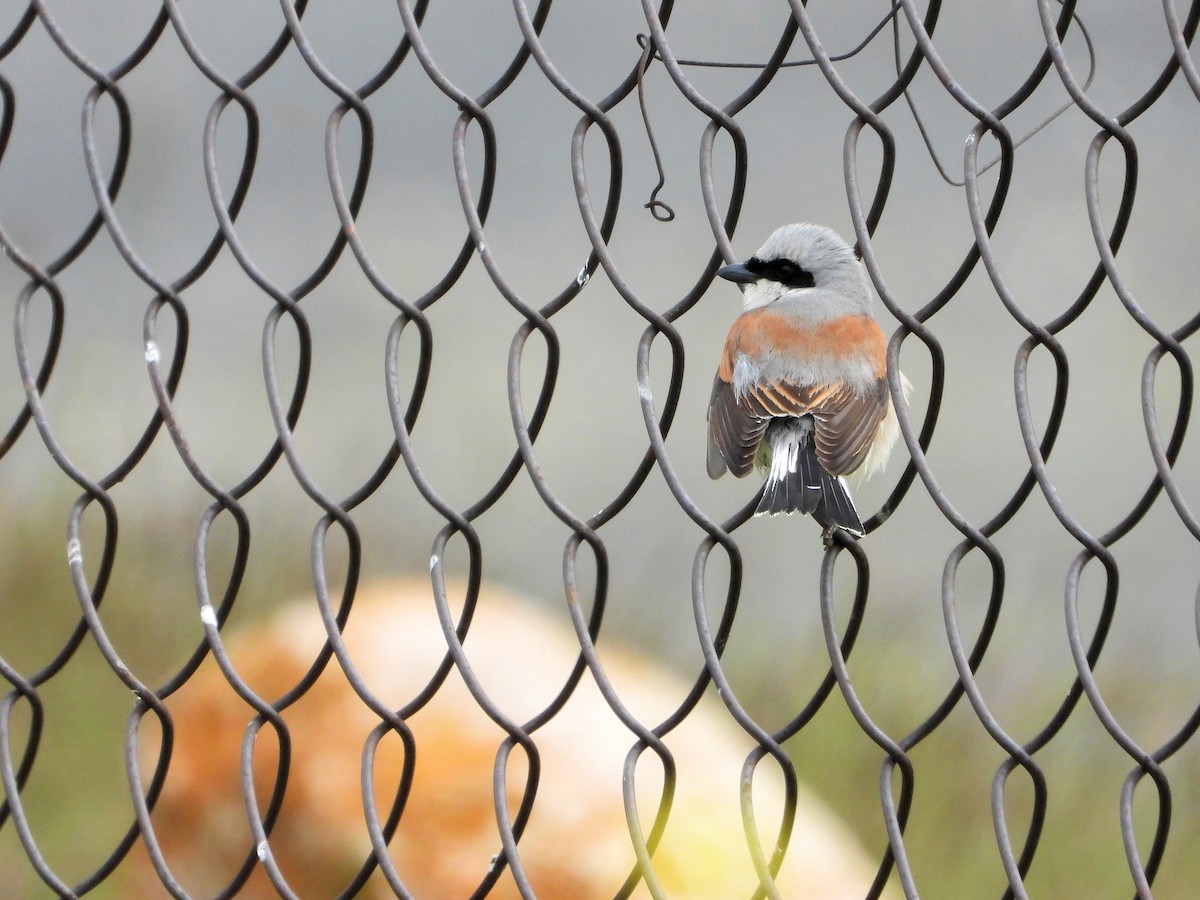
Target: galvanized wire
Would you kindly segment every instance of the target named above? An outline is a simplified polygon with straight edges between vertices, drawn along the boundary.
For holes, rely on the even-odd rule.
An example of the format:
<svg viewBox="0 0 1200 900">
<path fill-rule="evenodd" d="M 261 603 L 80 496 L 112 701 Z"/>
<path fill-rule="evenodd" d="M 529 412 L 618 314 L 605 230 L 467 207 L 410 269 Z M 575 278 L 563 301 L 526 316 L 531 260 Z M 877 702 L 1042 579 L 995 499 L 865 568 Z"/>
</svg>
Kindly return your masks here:
<svg viewBox="0 0 1200 900">
<path fill-rule="evenodd" d="M 30 864 L 51 892 L 69 898 L 97 889 L 140 842 L 169 893 L 186 896 L 156 838 L 151 816 L 171 767 L 174 730 L 166 702 L 211 655 L 234 692 L 255 712 L 242 744 L 241 785 L 253 844 L 221 895 L 234 895 L 259 864 L 281 896 L 297 896 L 272 854 L 272 834 L 288 789 L 291 747 L 284 714 L 334 661 L 379 723 L 362 749 L 362 797 L 372 849 L 342 894 L 355 895 L 377 868 L 397 896 L 412 896 L 389 850 L 411 788 L 416 747 L 409 723 L 456 670 L 479 707 L 505 734 L 495 753 L 493 797 L 500 843 L 481 869 L 475 896 L 486 896 L 507 870 L 524 897 L 535 893 L 522 863 L 521 838 L 539 800 L 539 729 L 556 716 L 585 678 L 593 681 L 630 735 L 623 796 L 635 866 L 617 894 L 664 896 L 654 854 L 669 824 L 677 774 L 666 739 L 712 688 L 755 747 L 744 762 L 741 795 L 746 844 L 759 882 L 755 897 L 780 896 L 775 881 L 792 839 L 799 775 L 786 745 L 836 696 L 882 753 L 878 785 L 882 843 L 872 898 L 896 883 L 908 897 L 921 890 L 905 840 L 915 794 L 914 749 L 940 728 L 964 700 L 1003 758 L 992 781 L 991 812 L 1009 897 L 1028 897 L 1025 880 L 1038 855 L 1052 787 L 1038 755 L 1086 705 L 1131 765 L 1119 798 L 1120 829 L 1134 893 L 1149 897 L 1171 833 L 1174 794 L 1163 764 L 1191 741 L 1200 723 L 1200 706 L 1159 747 L 1142 747 L 1110 707 L 1094 674 L 1112 630 L 1121 572 L 1112 547 L 1141 522 L 1161 495 L 1197 542 L 1200 524 L 1176 473 L 1195 399 L 1188 342 L 1200 327 L 1200 314 L 1169 330 L 1141 307 L 1117 259 L 1139 195 L 1139 146 L 1129 128 L 1180 80 L 1200 99 L 1200 78 L 1189 50 L 1200 21 L 1200 0 L 1181 13 L 1164 0 L 1162 28 L 1170 43 L 1154 83 L 1119 113 L 1104 110 L 1088 94 L 1097 63 L 1083 12 L 1072 0 L 1036 2 L 1045 45 L 1018 89 L 991 107 L 971 95 L 938 49 L 939 1 L 898 0 L 852 51 L 830 55 L 805 3 L 790 0 L 778 37 L 743 90 L 724 104 L 709 98 L 688 76 L 717 60 L 680 59 L 669 35 L 674 2 L 642 0 L 643 32 L 606 51 L 627 62 L 626 74 L 598 100 L 573 85 L 541 39 L 554 3 L 512 3 L 520 41 L 494 81 L 473 93 L 455 84 L 424 35 L 430 3 L 397 0 L 394 53 L 357 88 L 340 79 L 306 35 L 307 0 L 281 0 L 281 21 L 262 55 L 233 77 L 208 61 L 188 21 L 198 13 L 167 0 L 122 60 L 106 69 L 93 63 L 60 24 L 52 3 L 32 0 L 0 44 L 0 171 L 22 97 L 4 76 L 4 61 L 37 36 L 90 83 L 81 103 L 83 160 L 95 208 L 62 251 L 40 262 L 15 242 L 0 212 L 0 245 L 24 280 L 13 300 L 15 355 L 23 396 L 0 445 L 0 456 L 34 441 L 79 490 L 67 521 L 66 561 L 81 611 L 60 652 L 34 672 L 0 661 L 8 691 L 0 705 L 0 827 L 14 828 Z M 885 308 L 899 323 L 888 346 L 889 386 L 897 408 L 907 464 L 866 529 L 882 529 L 913 491 L 923 491 L 962 539 L 944 561 L 940 600 L 955 676 L 930 714 L 902 737 L 888 733 L 856 691 L 849 661 L 866 614 L 872 575 L 871 544 L 839 537 L 825 550 L 817 592 L 829 670 L 784 726 L 769 729 L 746 708 L 722 661 L 743 599 L 744 553 L 737 534 L 753 513 L 755 498 L 724 521 L 689 495 L 691 479 L 667 445 L 687 383 L 705 382 L 713 348 L 688 347 L 679 324 L 709 289 L 718 266 L 733 261 L 753 148 L 737 118 L 799 65 L 843 103 L 849 117 L 842 148 L 847 207 L 858 249 Z M 479 522 L 523 476 L 544 509 L 570 532 L 562 552 L 561 588 L 579 646 L 577 661 L 551 702 L 535 716 L 518 722 L 489 696 L 465 643 L 485 573 Z M 651 478 L 662 477 L 677 507 L 704 535 L 695 551 L 690 587 L 701 666 L 678 709 L 657 723 L 640 721 L 609 678 L 596 644 L 603 631 L 612 567 L 606 527 L 623 515 Z M 41 692 L 87 644 L 135 696 L 126 727 L 125 764 L 135 815 L 105 861 L 74 885 L 48 862 L 22 796 L 38 761 L 45 712 Z M 110 639 L 100 612 L 116 563 L 119 515 L 112 491 L 165 442 L 210 502 L 197 523 L 193 551 L 195 594 L 203 636 L 180 667 L 157 686 L 135 676 Z M 543 470 L 537 441 L 553 410 L 570 401 L 556 387 L 564 351 L 556 321 L 599 271 L 643 325 L 634 372 L 645 436 L 645 451 L 623 485 L 594 516 L 577 513 Z M 1154 474 L 1135 504 L 1105 534 L 1092 534 L 1059 495 L 1048 468 L 1067 410 L 1073 361 L 1061 338 L 1105 289 L 1114 291 L 1130 322 L 1153 342 L 1142 371 L 1141 404 Z M 68 315 L 60 281 L 88 248 L 109 244 L 149 297 L 143 317 L 144 364 L 156 404 L 134 444 L 117 464 L 97 476 L 72 460 L 44 400 L 53 387 Z M 434 312 L 476 258 L 494 289 L 521 319 L 509 346 L 506 390 L 516 448 L 490 487 L 461 510 L 436 482 L 414 440 L 433 373 Z M 391 284 L 358 229 L 374 166 L 383 156 L 369 99 L 396 78 L 417 72 L 457 110 L 450 149 L 465 234 L 449 267 L 429 290 L 413 298 Z M 979 268 L 1010 318 L 1027 333 L 1014 360 L 1013 395 L 1028 468 L 1001 508 L 980 524 L 958 509 L 927 455 L 937 433 L 947 379 L 944 340 L 929 323 L 961 294 Z M 501 158 L 492 108 L 520 78 L 537 78 L 579 112 L 568 150 L 575 201 L 591 251 L 576 275 L 538 306 L 507 277 L 488 231 Z M 203 175 L 216 227 L 195 260 L 174 278 L 157 274 L 138 251 L 120 206 L 136 120 L 121 84 L 168 41 L 216 91 L 202 134 Z M 294 438 L 311 386 L 315 334 L 303 302 L 348 257 L 395 316 L 386 337 L 384 386 L 394 439 L 378 451 L 371 476 L 342 498 L 320 482 Z M 446 647 L 438 671 L 397 710 L 374 692 L 342 640 L 362 574 L 362 538 L 355 511 L 396 479 L 406 480 L 443 523 L 432 544 L 430 565 L 434 600 Z M 227 257 L 272 305 L 262 326 L 261 361 L 274 438 L 234 484 L 223 483 L 194 453 L 176 405 L 189 348 L 189 289 Z M 311 575 L 327 641 L 302 678 L 280 697 L 260 697 L 243 678 L 224 646 L 224 627 L 242 596 L 252 534 L 245 499 L 276 473 L 286 473 L 319 512 L 311 541 Z M 1009 565 L 995 538 L 1019 513 L 1041 500 L 1079 548 L 1063 584 L 1065 628 L 1076 675 L 1054 713 L 1025 741 L 1007 731 L 976 677 L 1001 620 Z M 334 104 L 323 133 L 326 176 L 338 226 L 297 284 L 279 284 L 258 261 L 239 224 L 259 164 L 260 112 L 251 88 L 294 50 Z M 991 240 L 1006 208 L 1018 152 L 1063 112 L 1083 112 L 1097 128 L 1083 167 L 1087 214 L 1099 262 L 1077 296 L 1051 321 L 1040 321 L 1012 290 Z M 639 103 L 660 179 L 645 207 L 666 224 L 676 212 L 657 196 L 667 179 L 654 135 L 668 127 L 644 93 L 648 83 L 672 89 L 707 121 L 699 137 L 698 189 L 713 241 L 696 279 L 664 311 L 640 293 L 613 253 L 629 153 L 613 116 L 626 104 Z M 885 113 L 903 101 L 911 110 L 933 164 L 964 199 L 972 236 L 952 276 L 915 311 L 899 299 L 872 241 L 895 188 L 898 140 Z M 960 180 L 937 155 L 911 88 L 921 72 L 974 122 L 966 137 Z M 895 77 L 874 99 L 859 96 L 838 67 L 872 42 L 890 40 L 894 51 Z M 389 732 L 403 741 L 407 764 L 389 809 L 377 809 L 373 757 Z M 971 632 L 960 626 L 959 574 L 967 560 L 986 566 L 989 582 L 985 612 Z M 775 831 L 760 832 L 752 788 L 762 766 L 775 768 L 784 785 L 785 812 Z M 1018 137 L 1010 121 L 1046 85 L 1062 88 L 1069 101 Z M 899 361 L 921 353 L 931 371 L 918 418 L 900 391 Z M 1159 363 L 1169 355 L 1179 372 L 1174 417 L 1164 431 L 1157 409 Z M 1090 631 L 1079 612 L 1079 584 L 1089 566 L 1103 570 L 1103 603 Z M 1054 362 L 1048 412 L 1035 413 L 1028 364 L 1040 349 Z M 264 728 L 278 745 L 278 765 L 267 797 L 256 794 L 254 763 Z M 217 159 L 227 117 L 237 117 L 244 134 L 233 178 Z M 1100 200 L 1100 168 L 1106 152 L 1121 166 L 1122 191 L 1115 209 Z M 446 559 L 455 547 L 466 553 L 467 593 L 448 597 Z M 215 527 L 233 528 L 235 551 L 217 572 L 210 567 L 210 541 Z M 149 713 L 162 733 L 151 768 L 139 756 L 140 722 Z M 636 785 L 653 766 L 663 780 L 656 808 L 638 808 Z M 1033 793 L 1026 818 L 1013 822 L 1006 810 L 1014 775 Z M 859 170 L 864 128 L 879 142 L 878 170 Z M 506 793 L 515 753 L 527 774 L 515 809 Z M 840 567 L 850 570 L 853 599 L 844 611 L 833 587 Z M 1087 44 L 1086 70 L 1068 60 L 1062 45 L 1070 36 Z M 710 597 L 714 553 L 727 573 L 723 596 Z M 33 311 L 50 316 L 45 345 L 34 344 Z M 98 137 L 101 108 L 115 115 L 116 140 Z M 328 573 L 331 540 L 346 548 L 338 577 Z M 1135 823 L 1135 800 L 1156 810 L 1151 829 Z M 531 389 L 526 382 L 534 343 L 545 359 Z M 338 152 L 349 131 L 358 143 L 353 160 Z M 12 722 L 19 708 L 30 720 L 20 742 Z M 997 142 L 997 159 L 979 159 L 984 139 Z M 279 352 L 283 332 L 297 344 L 293 359 Z M 718 140 L 727 141 L 732 155 L 718 158 Z M 603 178 L 584 164 L 602 158 Z"/>
</svg>

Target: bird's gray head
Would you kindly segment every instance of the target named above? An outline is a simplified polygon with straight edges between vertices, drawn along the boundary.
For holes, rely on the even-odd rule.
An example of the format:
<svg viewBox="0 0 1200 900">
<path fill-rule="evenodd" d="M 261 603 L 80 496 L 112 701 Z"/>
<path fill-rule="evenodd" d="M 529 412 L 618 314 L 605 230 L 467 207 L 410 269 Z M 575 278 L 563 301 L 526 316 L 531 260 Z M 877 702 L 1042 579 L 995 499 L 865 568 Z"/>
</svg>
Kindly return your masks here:
<svg viewBox="0 0 1200 900">
<path fill-rule="evenodd" d="M 870 311 L 870 291 L 864 267 L 848 244 L 833 230 L 821 225 L 798 223 L 779 227 L 752 257 L 744 262 L 721 268 L 717 274 L 728 280 L 744 285 L 743 302 L 746 311 L 781 301 L 822 318 Z M 807 309 L 815 303 L 819 304 L 820 309 Z"/>
</svg>

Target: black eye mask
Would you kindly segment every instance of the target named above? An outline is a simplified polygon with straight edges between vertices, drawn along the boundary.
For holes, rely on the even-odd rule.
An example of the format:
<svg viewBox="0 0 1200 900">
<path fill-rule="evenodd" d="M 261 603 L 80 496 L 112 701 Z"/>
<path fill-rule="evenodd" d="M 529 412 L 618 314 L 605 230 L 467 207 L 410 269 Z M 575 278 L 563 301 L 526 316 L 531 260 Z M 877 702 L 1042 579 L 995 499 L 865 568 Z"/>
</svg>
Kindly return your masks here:
<svg viewBox="0 0 1200 900">
<path fill-rule="evenodd" d="M 753 257 L 745 263 L 745 267 L 762 278 L 777 282 L 789 288 L 807 288 L 815 286 L 813 274 L 787 258 L 778 258 L 766 261 Z"/>
</svg>

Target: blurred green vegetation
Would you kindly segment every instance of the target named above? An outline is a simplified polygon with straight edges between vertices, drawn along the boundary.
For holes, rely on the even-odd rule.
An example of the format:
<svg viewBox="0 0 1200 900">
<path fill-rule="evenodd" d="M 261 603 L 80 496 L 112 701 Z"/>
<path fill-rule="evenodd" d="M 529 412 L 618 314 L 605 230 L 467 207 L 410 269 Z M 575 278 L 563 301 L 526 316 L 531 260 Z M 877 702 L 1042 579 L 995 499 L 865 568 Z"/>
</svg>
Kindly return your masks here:
<svg viewBox="0 0 1200 900">
<path fill-rule="evenodd" d="M 46 716 L 36 763 L 22 799 L 41 853 L 57 873 L 69 881 L 81 879 L 101 864 L 133 818 L 122 755 L 131 694 L 110 671 L 93 642 L 86 639 L 67 665 L 39 689 Z M 996 850 L 990 802 L 992 779 L 1004 756 L 963 699 L 942 726 L 911 752 L 916 785 L 905 844 L 923 898 L 998 897 L 1007 883 Z M 1103 731 L 1083 699 L 1062 732 L 1036 756 L 1047 777 L 1049 796 L 1044 832 L 1026 884 L 1032 897 L 1123 897 L 1133 893 L 1118 825 L 1118 795 L 1132 764 Z M 181 662 L 201 636 L 195 618 L 190 556 L 194 522 L 155 522 L 153 527 L 123 520 L 113 584 L 100 612 L 107 633 L 135 675 L 154 685 Z M 52 660 L 79 620 L 79 607 L 65 567 L 65 514 L 71 500 L 66 494 L 38 509 L 7 517 L 0 529 L 5 564 L 0 570 L 0 655 L 28 676 Z M 787 744 L 802 778 L 850 824 L 872 856 L 882 855 L 886 840 L 880 809 L 879 786 L 883 753 L 856 724 L 836 688 L 813 721 Z M 886 623 L 893 640 L 868 644 L 865 633 L 848 663 L 859 697 L 890 736 L 898 739 L 926 718 L 951 686 L 939 672 L 913 665 L 903 626 Z M 729 661 L 740 699 L 766 726 L 779 727 L 807 700 L 829 665 L 819 634 L 812 637 L 783 668 L 762 654 L 730 652 Z M 1200 826 L 1200 773 L 1190 746 L 1166 764 L 1174 801 L 1170 843 L 1154 888 L 1157 897 L 1191 897 L 1200 881 L 1200 856 L 1192 851 Z M 247 602 L 234 621 L 254 619 L 284 598 L 305 592 L 309 576 L 302 554 L 255 544 L 242 596 Z M 0 897 L 51 896 L 28 862 L 11 820 L 0 832 Z M 1046 681 L 1045 697 L 1022 693 L 998 711 L 1005 728 L 1021 741 L 1033 735 L 1062 696 L 1064 684 Z M 1012 841 L 1019 849 L 1029 821 L 1033 792 L 1023 770 L 1011 774 L 1004 800 Z M 1149 777 L 1138 788 L 1135 811 L 1144 859 L 1159 806 Z M 22 753 L 31 720 L 27 703 L 16 703 L 10 722 L 9 752 Z M 1171 696 L 1196 696 L 1196 686 L 1181 679 L 1155 688 Z M 1133 695 L 1124 698 L 1118 681 L 1113 705 L 1143 706 L 1151 722 L 1156 710 Z M 99 548 L 98 520 L 87 522 L 88 547 Z M 90 896 L 121 897 L 113 882 L 100 885 Z M 1168 716 L 1157 730 L 1165 737 L 1180 724 Z M 229 549 L 218 537 L 211 548 L 214 560 Z M 740 628 L 752 631 L 751 610 L 743 610 Z M 614 640 L 637 644 L 636 635 L 622 634 Z"/>
</svg>

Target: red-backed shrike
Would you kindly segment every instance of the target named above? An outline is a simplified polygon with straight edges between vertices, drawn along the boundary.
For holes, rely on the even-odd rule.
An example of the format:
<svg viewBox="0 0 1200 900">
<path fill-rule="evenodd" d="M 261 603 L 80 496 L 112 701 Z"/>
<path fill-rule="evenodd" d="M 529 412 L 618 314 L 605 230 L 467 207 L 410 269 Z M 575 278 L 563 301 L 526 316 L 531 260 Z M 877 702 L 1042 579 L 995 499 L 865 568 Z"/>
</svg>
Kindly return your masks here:
<svg viewBox="0 0 1200 900">
<path fill-rule="evenodd" d="M 757 465 L 767 473 L 765 489 L 755 514 L 808 513 L 830 533 L 838 527 L 859 538 L 865 531 L 842 476 L 858 471 L 866 476 L 883 466 L 899 432 L 886 378 L 886 339 L 871 313 L 871 292 L 865 269 L 849 245 L 830 228 L 804 223 L 779 227 L 750 260 L 719 269 L 718 276 L 742 285 L 744 312 L 736 319 L 726 338 L 709 405 L 707 467 L 710 478 L 720 477 L 727 469 L 740 478 Z M 910 384 L 900 375 L 906 396 Z"/>
</svg>

